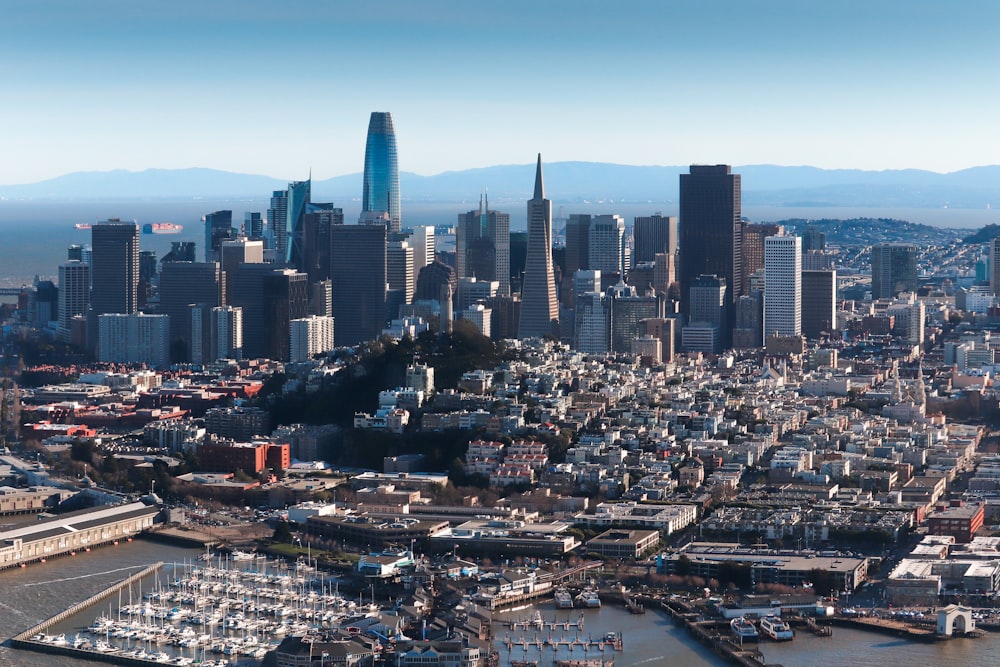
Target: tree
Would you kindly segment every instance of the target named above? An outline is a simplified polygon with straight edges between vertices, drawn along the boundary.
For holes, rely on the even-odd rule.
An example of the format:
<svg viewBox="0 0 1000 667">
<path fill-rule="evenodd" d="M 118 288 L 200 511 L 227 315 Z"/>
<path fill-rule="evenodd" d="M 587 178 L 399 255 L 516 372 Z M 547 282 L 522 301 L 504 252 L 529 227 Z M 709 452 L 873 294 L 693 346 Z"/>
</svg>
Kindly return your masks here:
<svg viewBox="0 0 1000 667">
<path fill-rule="evenodd" d="M 289 522 L 285 521 L 279 521 L 275 528 L 272 538 L 275 542 L 286 543 L 292 543 L 293 537 Z"/>
</svg>

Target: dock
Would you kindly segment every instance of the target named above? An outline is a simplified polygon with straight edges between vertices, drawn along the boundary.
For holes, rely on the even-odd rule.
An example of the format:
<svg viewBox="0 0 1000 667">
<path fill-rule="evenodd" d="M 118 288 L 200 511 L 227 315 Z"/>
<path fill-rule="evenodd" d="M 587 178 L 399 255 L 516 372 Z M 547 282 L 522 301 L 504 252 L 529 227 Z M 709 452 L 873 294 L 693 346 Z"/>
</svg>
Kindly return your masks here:
<svg viewBox="0 0 1000 667">
<path fill-rule="evenodd" d="M 58 645 L 32 639 L 54 625 L 98 603 L 127 588 L 162 569 L 164 562 L 159 562 L 151 565 L 87 599 L 70 607 L 56 615 L 37 624 L 13 637 L 10 641 L 10 645 L 15 648 L 53 655 L 63 655 L 86 661 L 95 661 L 121 665 L 132 665 L 143 667 L 161 663 L 77 648 L 69 645 Z"/>
</svg>

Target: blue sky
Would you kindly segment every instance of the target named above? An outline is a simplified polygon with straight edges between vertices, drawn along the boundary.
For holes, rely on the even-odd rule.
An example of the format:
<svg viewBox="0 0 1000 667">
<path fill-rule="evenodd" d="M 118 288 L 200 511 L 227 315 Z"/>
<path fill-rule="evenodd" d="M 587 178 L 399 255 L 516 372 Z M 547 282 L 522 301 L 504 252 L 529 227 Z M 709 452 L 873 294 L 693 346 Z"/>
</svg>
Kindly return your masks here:
<svg viewBox="0 0 1000 667">
<path fill-rule="evenodd" d="M 998 85 L 1000 4 L 994 0 L 944 1 L 670 0 L 625 2 L 544 0 L 381 2 L 178 0 L 157 3 L 116 0 L 6 0 L 0 22 L 0 184 L 26 183 L 83 170 L 208 167 L 298 180 L 311 171 L 320 179 L 361 170 L 368 115 L 373 109 L 393 112 L 402 170 L 425 174 L 497 164 L 530 163 L 539 151 L 546 161 L 586 160 L 636 164 L 681 165 L 690 163 L 773 164 L 866 169 L 922 168 L 942 172 L 1000 162 L 1000 89 Z"/>
</svg>

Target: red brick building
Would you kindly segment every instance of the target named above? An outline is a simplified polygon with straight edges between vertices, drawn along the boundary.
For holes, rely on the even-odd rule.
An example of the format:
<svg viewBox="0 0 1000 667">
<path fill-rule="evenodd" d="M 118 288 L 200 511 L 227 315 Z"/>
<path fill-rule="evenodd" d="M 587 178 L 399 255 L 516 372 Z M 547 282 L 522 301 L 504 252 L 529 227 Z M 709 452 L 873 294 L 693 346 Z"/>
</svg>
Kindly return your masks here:
<svg viewBox="0 0 1000 667">
<path fill-rule="evenodd" d="M 933 512 L 927 515 L 928 534 L 933 535 L 953 536 L 957 543 L 969 543 L 978 530 L 984 524 L 985 505 L 980 503 L 967 504 L 955 499 L 947 504 L 938 505 Z"/>
</svg>

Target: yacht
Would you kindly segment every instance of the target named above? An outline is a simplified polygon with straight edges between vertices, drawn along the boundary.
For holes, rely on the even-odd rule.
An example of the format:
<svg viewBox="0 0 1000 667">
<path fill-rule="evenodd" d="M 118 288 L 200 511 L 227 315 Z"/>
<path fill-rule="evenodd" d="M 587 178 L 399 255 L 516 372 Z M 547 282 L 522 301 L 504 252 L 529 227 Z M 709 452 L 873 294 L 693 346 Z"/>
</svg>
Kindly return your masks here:
<svg viewBox="0 0 1000 667">
<path fill-rule="evenodd" d="M 601 602 L 597 589 L 589 586 L 582 590 L 580 594 L 577 595 L 576 602 L 578 606 L 588 608 L 601 608 Z"/>
<path fill-rule="evenodd" d="M 759 632 L 753 623 L 745 617 L 741 617 L 733 618 L 730 623 L 731 630 L 735 637 L 741 641 L 755 641 L 759 640 Z"/>
<path fill-rule="evenodd" d="M 773 615 L 769 615 L 761 619 L 760 623 L 761 633 L 772 640 L 779 641 L 787 641 L 793 639 L 794 633 L 790 627 L 779 617 Z"/>
<path fill-rule="evenodd" d="M 572 596 L 566 588 L 560 587 L 555 590 L 554 595 L 555 606 L 559 609 L 569 609 L 574 607 L 574 604 Z"/>
</svg>

